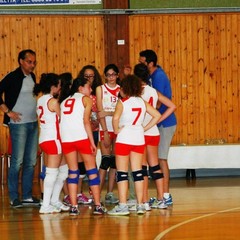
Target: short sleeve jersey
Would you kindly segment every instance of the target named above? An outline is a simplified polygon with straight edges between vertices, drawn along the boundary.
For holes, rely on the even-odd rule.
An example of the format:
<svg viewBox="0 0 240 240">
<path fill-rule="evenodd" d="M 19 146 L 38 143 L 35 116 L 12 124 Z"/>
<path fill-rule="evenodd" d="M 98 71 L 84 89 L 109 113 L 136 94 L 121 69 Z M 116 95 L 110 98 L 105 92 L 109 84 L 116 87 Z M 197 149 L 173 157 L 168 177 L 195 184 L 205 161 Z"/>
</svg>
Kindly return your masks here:
<svg viewBox="0 0 240 240">
<path fill-rule="evenodd" d="M 127 98 L 120 100 L 122 102 L 123 106 L 123 110 L 119 123 L 119 127 L 123 127 L 117 136 L 116 142 L 121 143 L 132 145 L 136 145 L 136 146 L 145 144 L 144 135 L 144 130 L 142 125 L 143 123 L 146 111 L 146 106 L 144 100 L 140 97 L 129 97 L 131 98 Z"/>
<path fill-rule="evenodd" d="M 113 88 L 110 87 L 106 84 L 105 84 L 101 86 L 102 90 L 102 102 L 103 110 L 107 112 L 114 112 L 118 100 L 118 96 L 120 91 L 120 87 L 121 86 L 117 85 Z M 105 118 L 108 131 L 112 132 L 113 131 L 112 122 L 112 116 L 106 116 Z M 101 126 L 100 125 L 100 130 L 102 130 Z"/>
<path fill-rule="evenodd" d="M 75 93 L 74 95 L 69 97 L 62 102 L 60 106 L 61 110 L 60 132 L 62 142 L 73 142 L 83 140 L 88 138 L 84 125 L 83 119 L 85 108 L 83 104 L 83 98 L 86 97 L 82 94 L 80 93 Z"/>
<path fill-rule="evenodd" d="M 53 96 L 49 94 L 47 94 L 40 97 L 37 102 L 37 113 L 39 120 L 40 128 L 39 143 L 52 140 L 60 140 L 59 127 L 59 118 L 56 112 L 52 112 L 49 108 L 48 105 L 49 101 L 53 98 Z"/>
<path fill-rule="evenodd" d="M 158 99 L 158 95 L 156 90 L 153 88 L 147 85 L 145 87 L 144 85 L 143 95 L 142 93 L 142 98 L 152 106 L 155 108 L 156 108 Z M 145 136 L 157 136 L 159 135 L 159 131 L 156 124 L 153 127 L 148 130 L 144 132 Z M 144 120 L 143 126 L 145 126 L 149 123 L 152 118 L 152 116 L 150 114 L 146 113 Z"/>
</svg>

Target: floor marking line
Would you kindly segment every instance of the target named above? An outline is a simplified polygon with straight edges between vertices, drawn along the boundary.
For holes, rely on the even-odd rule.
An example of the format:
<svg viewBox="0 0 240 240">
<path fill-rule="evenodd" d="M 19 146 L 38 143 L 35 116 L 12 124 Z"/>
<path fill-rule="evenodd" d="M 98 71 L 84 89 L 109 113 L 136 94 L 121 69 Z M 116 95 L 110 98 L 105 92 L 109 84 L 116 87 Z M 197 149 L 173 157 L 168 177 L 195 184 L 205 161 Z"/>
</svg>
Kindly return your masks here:
<svg viewBox="0 0 240 240">
<path fill-rule="evenodd" d="M 197 220 L 211 216 L 216 215 L 220 213 L 229 212 L 236 210 L 240 210 L 240 207 L 236 207 L 238 208 L 226 209 L 228 210 L 223 210 L 213 213 L 207 214 L 194 218 L 187 220 L 183 222 L 177 224 L 166 229 L 158 235 L 156 237 L 154 240 L 159 240 L 163 238 L 161 237 L 163 237 L 168 233 L 173 230 L 185 224 L 196 221 Z"/>
</svg>

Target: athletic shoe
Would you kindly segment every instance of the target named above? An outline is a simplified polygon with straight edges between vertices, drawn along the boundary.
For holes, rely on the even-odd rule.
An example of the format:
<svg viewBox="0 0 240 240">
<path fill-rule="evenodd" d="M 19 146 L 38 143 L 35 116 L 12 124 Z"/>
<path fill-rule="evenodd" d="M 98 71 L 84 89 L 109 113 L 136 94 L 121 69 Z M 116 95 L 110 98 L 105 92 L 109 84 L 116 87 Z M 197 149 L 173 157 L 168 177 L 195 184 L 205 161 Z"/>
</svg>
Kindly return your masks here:
<svg viewBox="0 0 240 240">
<path fill-rule="evenodd" d="M 168 207 L 168 206 L 165 202 L 164 200 L 158 200 L 158 203 L 157 208 L 160 209 L 167 209 Z"/>
<path fill-rule="evenodd" d="M 171 194 L 170 194 L 168 198 L 163 198 L 164 201 L 167 206 L 168 204 L 168 206 L 173 204 L 173 202 Z"/>
<path fill-rule="evenodd" d="M 87 204 L 85 205 L 90 204 L 92 203 L 92 199 L 90 199 L 84 194 L 82 193 L 77 195 L 77 200 L 78 204 Z"/>
<path fill-rule="evenodd" d="M 142 205 L 144 205 L 146 211 L 151 211 L 151 208 L 148 202 L 146 202 Z"/>
<path fill-rule="evenodd" d="M 141 215 L 145 213 L 145 208 L 144 204 L 137 204 L 136 210 L 137 208 L 137 214 Z"/>
<path fill-rule="evenodd" d="M 152 205 L 156 200 L 156 198 L 155 197 L 151 197 L 149 200 L 149 202 L 148 202 L 150 207 L 152 207 Z"/>
<path fill-rule="evenodd" d="M 128 206 L 130 212 L 131 211 L 137 211 L 137 205 L 135 204 L 136 205 Z"/>
<path fill-rule="evenodd" d="M 70 197 L 71 196 L 67 195 L 65 196 L 64 196 L 63 200 L 63 204 L 67 206 L 71 207 L 71 204 Z"/>
<path fill-rule="evenodd" d="M 137 200 L 135 199 L 129 199 L 127 202 L 128 207 L 131 207 L 137 204 Z"/>
<path fill-rule="evenodd" d="M 51 205 L 50 205 L 47 207 L 41 206 L 40 210 L 39 211 L 40 214 L 48 214 L 57 213 L 61 212 L 61 209 L 55 207 Z"/>
<path fill-rule="evenodd" d="M 119 202 L 118 198 L 115 197 L 113 192 L 110 192 L 106 194 L 105 199 L 105 203 L 110 204 L 117 204 Z"/>
<path fill-rule="evenodd" d="M 40 204 L 40 200 L 34 197 L 33 197 L 31 198 L 30 198 L 22 200 L 22 205 L 25 206 L 39 206 Z"/>
<path fill-rule="evenodd" d="M 15 199 L 15 200 L 10 202 L 10 205 L 14 208 L 22 208 L 23 207 L 22 203 L 19 199 Z"/>
<path fill-rule="evenodd" d="M 153 204 L 152 202 L 151 208 L 153 208 L 158 209 L 156 208 L 161 209 L 166 209 L 168 206 L 163 199 L 161 200 L 157 200 L 157 198 L 154 202 Z"/>
<path fill-rule="evenodd" d="M 107 210 L 104 206 L 100 205 L 95 205 L 93 212 L 94 215 L 102 215 L 106 213 L 107 211 Z"/>
<path fill-rule="evenodd" d="M 69 215 L 72 216 L 76 216 L 80 214 L 80 211 L 78 210 L 78 206 L 71 206 L 70 208 Z"/>
<path fill-rule="evenodd" d="M 146 211 L 151 211 L 151 207 L 150 207 L 148 202 L 144 203 L 143 204 Z M 137 205 L 135 205 L 137 204 L 133 205 L 130 207 L 129 206 L 129 211 L 137 211 Z"/>
<path fill-rule="evenodd" d="M 55 203 L 52 203 L 50 204 L 56 208 L 60 209 L 62 211 L 69 211 L 70 209 L 70 207 L 63 204 L 63 203 L 59 201 Z"/>
<path fill-rule="evenodd" d="M 129 210 L 127 205 L 125 205 L 121 206 L 123 205 L 120 206 L 119 204 L 116 206 L 111 210 L 107 212 L 109 215 L 120 216 L 125 216 L 130 214 Z"/>
</svg>

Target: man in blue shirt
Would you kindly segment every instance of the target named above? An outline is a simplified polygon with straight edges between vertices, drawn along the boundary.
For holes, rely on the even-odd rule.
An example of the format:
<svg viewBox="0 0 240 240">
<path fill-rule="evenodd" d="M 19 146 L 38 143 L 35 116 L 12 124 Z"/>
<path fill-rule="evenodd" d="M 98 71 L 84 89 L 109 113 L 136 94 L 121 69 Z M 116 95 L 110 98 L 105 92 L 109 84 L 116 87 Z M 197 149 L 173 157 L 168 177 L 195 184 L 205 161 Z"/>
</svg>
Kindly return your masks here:
<svg viewBox="0 0 240 240">
<path fill-rule="evenodd" d="M 176 123 L 177 125 L 176 117 L 173 112 L 170 116 L 160 123 L 159 122 L 158 127 L 160 134 L 161 138 L 158 150 L 158 155 L 160 166 L 163 172 L 164 176 L 164 190 L 163 188 L 164 194 L 164 200 L 167 205 L 171 205 L 173 203 L 171 194 L 169 192 L 169 183 L 170 173 L 167 160 L 170 146 L 173 137 L 176 130 Z M 172 99 L 172 92 L 169 78 L 161 67 L 157 65 L 157 57 L 156 53 L 152 50 L 148 50 L 141 51 L 139 55 L 140 55 L 139 62 L 144 63 L 148 68 L 150 76 L 149 81 L 152 87 L 170 99 Z M 162 115 L 166 111 L 167 107 L 163 103 L 158 110 Z"/>
</svg>

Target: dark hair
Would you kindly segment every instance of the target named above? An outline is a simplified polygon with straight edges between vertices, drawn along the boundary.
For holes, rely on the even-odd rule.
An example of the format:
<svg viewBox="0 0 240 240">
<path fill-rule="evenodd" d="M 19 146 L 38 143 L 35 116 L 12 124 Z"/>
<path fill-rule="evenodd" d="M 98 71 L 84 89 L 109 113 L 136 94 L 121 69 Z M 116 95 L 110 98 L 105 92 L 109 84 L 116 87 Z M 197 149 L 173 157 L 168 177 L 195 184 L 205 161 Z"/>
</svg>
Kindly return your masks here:
<svg viewBox="0 0 240 240">
<path fill-rule="evenodd" d="M 121 88 L 124 93 L 129 97 L 133 97 L 132 96 L 136 97 L 140 97 L 142 94 L 142 92 L 143 90 L 141 81 L 137 76 L 133 75 L 129 75 L 122 79 L 121 84 Z"/>
<path fill-rule="evenodd" d="M 107 73 L 111 68 L 115 73 L 119 74 L 119 70 L 117 66 L 114 64 L 108 64 L 104 69 L 104 73 L 105 77 Z M 119 84 L 120 84 L 121 81 L 119 77 L 118 77 L 116 81 L 118 85 Z"/>
<path fill-rule="evenodd" d="M 83 77 L 84 78 L 77 78 L 73 80 L 73 82 L 72 86 L 70 90 L 69 96 L 73 96 L 77 91 L 78 93 L 78 89 L 81 85 L 83 87 L 87 82 L 88 84 L 88 79 L 87 79 Z"/>
<path fill-rule="evenodd" d="M 144 82 L 147 84 L 149 83 L 149 73 L 148 68 L 145 64 L 141 63 L 137 64 L 136 64 L 134 68 L 134 74 Z"/>
<path fill-rule="evenodd" d="M 91 94 L 95 96 L 96 94 L 96 88 L 101 85 L 102 85 L 102 80 L 101 76 L 95 66 L 91 65 L 87 65 L 83 67 L 80 71 L 77 77 L 80 78 L 84 78 L 84 74 L 87 69 L 91 69 L 94 73 L 94 79 L 91 86 L 92 90 Z"/>
<path fill-rule="evenodd" d="M 66 97 L 64 96 L 69 96 L 70 88 L 72 84 L 72 74 L 70 72 L 67 72 L 63 73 L 59 75 L 59 79 L 61 84 L 61 91 L 59 95 L 59 103 L 61 103 Z"/>
<path fill-rule="evenodd" d="M 19 51 L 18 60 L 19 65 L 20 63 L 20 59 L 24 60 L 26 58 L 26 54 L 28 54 L 28 53 L 32 55 L 36 56 L 36 54 L 33 50 L 29 49 L 24 49 L 26 50 L 22 50 L 20 53 Z"/>
<path fill-rule="evenodd" d="M 153 50 L 147 49 L 143 51 L 142 51 L 139 53 L 140 57 L 144 57 L 146 58 L 146 62 L 149 64 L 151 62 L 153 62 L 154 67 L 155 65 L 156 67 L 157 63 L 158 58 L 157 60 L 157 55 Z"/>
<path fill-rule="evenodd" d="M 51 89 L 52 85 L 53 86 L 57 87 L 59 83 L 59 78 L 57 74 L 53 73 L 43 73 L 41 76 L 40 81 L 37 85 L 36 83 L 33 90 L 33 94 L 37 96 L 41 91 L 43 94 L 47 94 L 50 93 Z"/>
</svg>

